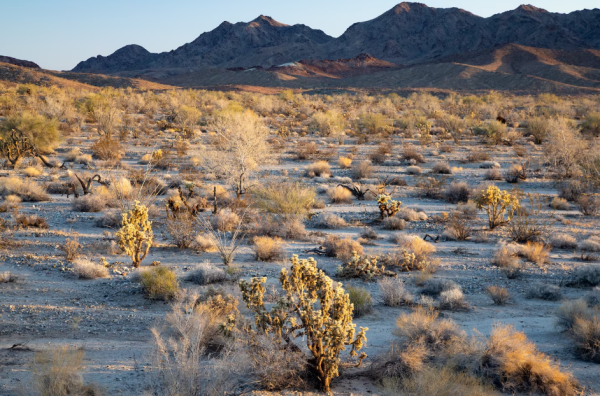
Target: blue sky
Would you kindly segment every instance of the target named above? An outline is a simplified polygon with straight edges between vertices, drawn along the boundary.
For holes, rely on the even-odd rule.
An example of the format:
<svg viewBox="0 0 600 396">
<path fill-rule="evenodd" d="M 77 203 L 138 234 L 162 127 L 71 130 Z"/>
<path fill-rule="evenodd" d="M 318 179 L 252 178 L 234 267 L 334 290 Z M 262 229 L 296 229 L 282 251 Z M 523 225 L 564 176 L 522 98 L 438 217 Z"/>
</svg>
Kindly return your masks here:
<svg viewBox="0 0 600 396">
<path fill-rule="evenodd" d="M 400 1 L 372 0 L 304 0 L 300 1 L 264 0 L 228 0 L 208 1 L 172 0 L 168 1 L 150 0 L 0 0 L 0 10 L 3 16 L 2 31 L 0 38 L 0 54 L 36 62 L 43 68 L 58 70 L 67 70 L 72 68 L 80 61 L 96 55 L 108 55 L 126 44 L 138 44 L 153 52 L 168 51 L 193 40 L 202 33 L 213 29 L 225 20 L 230 22 L 249 21 L 261 14 L 270 16 L 282 23 L 291 24 L 302 23 L 336 37 L 342 34 L 352 23 L 373 19 L 394 6 Z M 425 0 L 425 4 L 432 7 L 457 7 L 485 17 L 518 7 L 524 0 L 495 2 L 480 0 Z M 566 12 L 600 7 L 600 0 L 539 0 L 532 5 L 554 12 Z"/>
</svg>

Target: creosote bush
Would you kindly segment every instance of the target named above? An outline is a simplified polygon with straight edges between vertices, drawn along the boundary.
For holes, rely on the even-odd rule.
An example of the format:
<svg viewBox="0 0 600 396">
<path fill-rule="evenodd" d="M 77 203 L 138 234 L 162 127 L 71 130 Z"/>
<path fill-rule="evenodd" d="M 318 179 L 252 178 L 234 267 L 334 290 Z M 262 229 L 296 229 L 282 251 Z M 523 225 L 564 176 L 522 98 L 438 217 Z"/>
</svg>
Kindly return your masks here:
<svg viewBox="0 0 600 396">
<path fill-rule="evenodd" d="M 140 283 L 150 299 L 165 300 L 170 300 L 176 297 L 177 293 L 179 290 L 179 285 L 175 273 L 167 267 L 159 266 L 145 270 L 140 273 Z"/>
</svg>

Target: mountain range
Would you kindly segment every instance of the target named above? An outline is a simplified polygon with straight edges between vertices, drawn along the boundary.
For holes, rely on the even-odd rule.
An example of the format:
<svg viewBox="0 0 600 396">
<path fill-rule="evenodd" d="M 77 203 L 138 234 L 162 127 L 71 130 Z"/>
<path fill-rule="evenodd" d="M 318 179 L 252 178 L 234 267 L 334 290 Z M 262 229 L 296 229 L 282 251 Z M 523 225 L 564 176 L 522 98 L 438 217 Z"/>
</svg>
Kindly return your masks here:
<svg viewBox="0 0 600 396">
<path fill-rule="evenodd" d="M 153 83 L 187 87 L 260 86 L 310 89 L 317 88 L 353 88 L 471 90 L 515 90 L 528 93 L 541 92 L 573 93 L 578 92 L 600 93 L 600 9 L 576 11 L 566 14 L 554 13 L 529 5 L 484 18 L 458 8 L 433 8 L 420 3 L 402 2 L 373 20 L 352 24 L 339 38 L 332 37 L 319 30 L 300 24 L 290 26 L 263 15 L 249 22 L 223 23 L 213 30 L 169 52 L 153 53 L 138 45 L 128 45 L 107 56 L 97 56 L 81 62 L 70 72 L 53 72 L 55 76 L 82 81 L 82 75 L 100 75 L 149 81 Z"/>
</svg>

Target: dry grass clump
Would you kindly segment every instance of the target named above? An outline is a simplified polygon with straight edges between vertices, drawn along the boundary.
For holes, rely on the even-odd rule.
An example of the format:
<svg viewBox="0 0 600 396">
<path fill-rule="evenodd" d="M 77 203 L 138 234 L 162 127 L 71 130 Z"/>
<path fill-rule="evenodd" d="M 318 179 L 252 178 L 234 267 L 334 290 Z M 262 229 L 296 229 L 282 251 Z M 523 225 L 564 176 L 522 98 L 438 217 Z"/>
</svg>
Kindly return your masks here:
<svg viewBox="0 0 600 396">
<path fill-rule="evenodd" d="M 316 194 L 314 189 L 299 183 L 283 182 L 285 183 L 271 183 L 252 190 L 251 196 L 257 207 L 266 212 L 277 216 L 286 221 L 296 217 L 301 218 L 305 217 L 309 211 L 312 204 L 314 203 Z"/>
<path fill-rule="evenodd" d="M 59 247 L 65 254 L 65 259 L 70 262 L 71 262 L 78 258 L 80 254 L 79 250 L 80 250 L 81 246 L 78 241 L 76 237 L 72 238 L 66 238 L 65 243 Z"/>
<path fill-rule="evenodd" d="M 41 217 L 34 214 L 28 215 L 24 214 L 20 214 L 15 217 L 16 226 L 24 228 L 29 228 L 48 229 L 49 227 L 45 219 Z"/>
<path fill-rule="evenodd" d="M 494 265 L 500 268 L 511 268 L 520 267 L 519 259 L 514 249 L 506 246 L 503 246 L 495 252 L 491 262 Z"/>
<path fill-rule="evenodd" d="M 591 256 L 592 259 L 598 259 L 594 254 L 600 252 L 600 236 L 594 235 L 580 243 L 579 247 L 582 252 L 585 252 L 585 255 Z"/>
<path fill-rule="evenodd" d="M 491 285 L 486 290 L 487 294 L 489 295 L 495 305 L 505 305 L 510 301 L 511 297 L 509 291 L 505 288 L 497 286 Z"/>
<path fill-rule="evenodd" d="M 351 158 L 343 157 L 339 157 L 338 162 L 338 166 L 343 169 L 349 169 L 352 163 L 352 159 Z"/>
<path fill-rule="evenodd" d="M 352 167 L 352 175 L 353 179 L 367 179 L 373 177 L 374 169 L 370 161 L 362 161 Z"/>
<path fill-rule="evenodd" d="M 208 262 L 201 264 L 187 275 L 186 280 L 187 281 L 200 285 L 205 285 L 223 282 L 227 279 L 227 274 L 221 269 L 213 265 Z"/>
<path fill-rule="evenodd" d="M 469 309 L 469 304 L 465 301 L 463 293 L 459 288 L 453 288 L 455 289 L 446 290 L 440 293 L 439 298 L 439 305 L 440 309 L 455 310 L 464 310 Z"/>
<path fill-rule="evenodd" d="M 596 363 L 600 363 L 600 319 L 597 313 L 595 315 L 588 317 L 577 317 L 572 328 L 571 327 L 570 335 L 575 343 L 575 353 L 584 360 Z"/>
<path fill-rule="evenodd" d="M 558 210 L 569 210 L 569 204 L 567 200 L 563 198 L 558 197 L 554 197 L 551 202 L 550 204 L 553 209 Z"/>
<path fill-rule="evenodd" d="M 395 242 L 403 249 L 409 253 L 414 254 L 416 259 L 419 261 L 424 261 L 428 260 L 432 254 L 436 252 L 435 246 L 430 243 L 425 241 L 417 235 L 403 234 L 396 234 L 394 237 Z"/>
<path fill-rule="evenodd" d="M 373 304 L 372 297 L 370 293 L 366 288 L 358 286 L 353 286 L 351 285 L 345 288 L 349 296 L 350 300 L 354 307 L 353 312 L 355 318 L 363 316 L 371 312 L 373 308 Z"/>
<path fill-rule="evenodd" d="M 338 185 L 339 186 L 333 187 L 328 189 L 327 193 L 332 203 L 343 204 L 349 204 L 353 202 L 353 197 L 350 191 L 343 187 Z"/>
<path fill-rule="evenodd" d="M 238 215 L 229 209 L 220 210 L 216 215 L 212 216 L 210 220 L 212 227 L 217 230 L 223 232 L 232 232 L 237 229 L 240 223 L 240 219 Z"/>
<path fill-rule="evenodd" d="M 29 179 L 24 180 L 13 175 L 12 177 L 0 178 L 0 196 L 16 195 L 17 196 L 26 202 L 40 202 L 49 201 L 50 198 L 45 189 L 45 188 L 38 184 L 34 181 Z"/>
<path fill-rule="evenodd" d="M 16 276 L 9 271 L 3 271 L 5 272 L 0 272 L 0 283 L 11 283 L 16 282 L 17 278 Z"/>
<path fill-rule="evenodd" d="M 406 172 L 411 175 L 417 175 L 422 173 L 422 168 L 416 165 L 412 165 L 406 168 Z"/>
<path fill-rule="evenodd" d="M 72 207 L 74 211 L 81 212 L 87 212 L 94 213 L 103 211 L 106 207 L 107 203 L 105 196 L 93 194 L 89 194 L 74 199 L 72 202 Z"/>
<path fill-rule="evenodd" d="M 60 348 L 48 351 L 36 352 L 30 367 L 31 377 L 31 390 L 35 396 L 65 396 L 69 395 L 94 396 L 105 396 L 106 392 L 95 384 L 85 384 L 81 373 L 85 369 L 83 364 L 85 353 L 84 349 L 70 349 L 66 347 Z"/>
<path fill-rule="evenodd" d="M 452 171 L 449 164 L 446 162 L 436 162 L 432 168 L 432 173 L 441 174 L 445 174 L 447 175 L 452 174 Z"/>
<path fill-rule="evenodd" d="M 397 319 L 396 324 L 397 328 L 393 331 L 394 335 L 398 336 L 404 341 L 405 345 L 413 344 L 414 345 L 422 344 L 432 351 L 438 351 L 453 343 L 459 342 L 465 339 L 466 335 L 459 327 L 456 323 L 448 319 L 438 319 L 438 312 L 422 308 L 418 308 L 410 313 L 404 313 Z"/>
<path fill-rule="evenodd" d="M 460 203 L 458 202 L 464 203 L 468 202 L 471 195 L 471 190 L 466 182 L 453 182 L 444 190 L 444 196 L 447 202 L 454 203 Z"/>
<path fill-rule="evenodd" d="M 21 170 L 22 174 L 28 177 L 36 177 L 41 175 L 43 173 L 39 169 L 35 167 L 30 166 Z"/>
<path fill-rule="evenodd" d="M 167 267 L 158 266 L 147 270 L 143 270 L 140 274 L 140 283 L 150 299 L 165 300 L 169 300 L 174 298 L 179 290 L 179 285 L 175 273 Z"/>
<path fill-rule="evenodd" d="M 307 166 L 304 174 L 308 177 L 331 177 L 331 171 L 329 163 L 326 161 L 317 161 Z"/>
<path fill-rule="evenodd" d="M 577 243 L 576 238 L 570 235 L 563 233 L 559 233 L 557 234 L 553 234 L 550 238 L 550 243 L 553 248 L 564 249 L 577 249 Z"/>
<path fill-rule="evenodd" d="M 529 284 L 528 289 L 526 296 L 531 299 L 539 299 L 551 301 L 557 301 L 562 299 L 562 293 L 559 286 L 545 283 L 538 283 Z"/>
<path fill-rule="evenodd" d="M 494 181 L 498 181 L 503 180 L 503 176 L 499 168 L 491 168 L 486 171 L 484 178 L 486 180 Z"/>
<path fill-rule="evenodd" d="M 348 226 L 347 222 L 341 217 L 331 213 L 327 213 L 325 214 L 321 214 L 317 219 L 315 226 L 320 228 L 333 229 L 338 229 L 343 228 Z"/>
<path fill-rule="evenodd" d="M 494 326 L 491 334 L 485 345 L 481 359 L 482 375 L 493 383 L 501 384 L 502 390 L 511 392 L 539 393 L 551 396 L 567 396 L 576 394 L 577 383 L 573 376 L 569 373 L 562 371 L 560 366 L 548 356 L 537 350 L 534 343 L 530 342 L 524 333 L 516 331 L 512 326 L 499 324 Z"/>
<path fill-rule="evenodd" d="M 573 287 L 591 287 L 600 286 L 600 267 L 596 266 L 586 266 L 588 267 L 577 268 L 567 281 L 566 285 Z"/>
<path fill-rule="evenodd" d="M 580 212 L 586 216 L 594 216 L 600 213 L 600 198 L 593 196 L 580 196 L 575 202 L 577 207 Z"/>
<path fill-rule="evenodd" d="M 423 294 L 431 296 L 437 296 L 441 295 L 441 293 L 452 290 L 460 290 L 460 286 L 453 281 L 448 279 L 436 278 L 427 279 L 423 284 L 421 292 Z"/>
<path fill-rule="evenodd" d="M 382 223 L 382 227 L 385 229 L 390 230 L 404 230 L 406 227 L 406 221 L 398 216 L 395 216 L 391 217 L 386 217 Z"/>
<path fill-rule="evenodd" d="M 350 237 L 342 238 L 336 235 L 329 235 L 323 244 L 327 256 L 331 257 L 335 257 L 344 261 L 350 260 L 354 256 L 354 252 L 361 257 L 363 254 L 363 248 L 358 242 L 351 239 Z"/>
<path fill-rule="evenodd" d="M 550 247 L 542 243 L 538 242 L 527 242 L 526 246 L 521 245 L 518 250 L 518 254 L 522 257 L 526 258 L 527 260 L 536 264 L 541 267 L 548 262 L 549 258 Z"/>
<path fill-rule="evenodd" d="M 428 219 L 428 216 L 421 210 L 417 210 L 406 207 L 402 207 L 394 217 L 400 218 L 404 220 L 409 222 L 418 221 L 424 221 Z"/>
<path fill-rule="evenodd" d="M 1 205 L 0 206 L 0 212 L 6 212 L 10 210 L 14 210 L 17 209 L 22 201 L 21 198 L 15 195 L 7 195 L 9 196 L 5 196 L 3 201 Z"/>
<path fill-rule="evenodd" d="M 73 273 L 81 279 L 88 279 L 105 278 L 109 277 L 109 272 L 107 268 L 100 264 L 96 264 L 91 261 L 83 259 L 77 259 L 73 262 L 72 267 Z"/>
<path fill-rule="evenodd" d="M 283 249 L 283 243 L 281 239 L 277 237 L 273 238 L 266 236 L 258 236 L 253 239 L 254 249 L 256 260 L 261 261 L 276 261 L 281 260 L 285 258 L 285 253 Z"/>
<path fill-rule="evenodd" d="M 381 293 L 384 305 L 393 307 L 412 304 L 414 297 L 405 287 L 404 282 L 399 277 L 387 277 L 378 281 L 378 285 Z"/>
<path fill-rule="evenodd" d="M 466 373 L 457 372 L 451 368 L 447 367 L 427 367 L 402 380 L 397 378 L 384 378 L 382 381 L 382 395 L 387 396 L 493 396 L 497 395 L 491 386 L 483 384 L 482 380 Z"/>
<path fill-rule="evenodd" d="M 582 299 L 578 299 L 576 300 L 569 300 L 562 303 L 555 313 L 557 326 L 564 330 L 570 330 L 573 326 L 577 317 L 587 317 L 589 313 L 588 310 L 588 306 L 586 301 Z"/>
<path fill-rule="evenodd" d="M 424 157 L 423 156 L 419 151 L 417 147 L 410 145 L 403 150 L 402 157 L 405 161 L 415 161 L 412 163 L 425 163 Z"/>
</svg>

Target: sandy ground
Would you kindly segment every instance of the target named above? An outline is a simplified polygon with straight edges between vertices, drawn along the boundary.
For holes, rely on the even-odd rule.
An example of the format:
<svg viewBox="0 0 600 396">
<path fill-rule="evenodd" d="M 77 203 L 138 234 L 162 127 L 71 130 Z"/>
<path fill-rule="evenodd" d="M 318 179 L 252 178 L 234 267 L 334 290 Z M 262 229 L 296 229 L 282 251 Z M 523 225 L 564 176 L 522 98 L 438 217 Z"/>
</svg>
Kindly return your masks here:
<svg viewBox="0 0 600 396">
<path fill-rule="evenodd" d="M 139 286 L 131 280 L 131 270 L 127 256 L 106 254 L 102 247 L 109 243 L 103 233 L 106 229 L 95 227 L 95 221 L 102 213 L 76 213 L 71 208 L 71 198 L 54 194 L 50 203 L 22 203 L 21 213 L 35 213 L 45 218 L 51 227 L 47 230 L 20 230 L 12 233 L 13 238 L 23 243 L 21 247 L 5 248 L 0 254 L 0 271 L 9 271 L 18 277 L 15 283 L 0 284 L 0 395 L 18 395 L 29 379 L 28 366 L 35 352 L 65 345 L 85 348 L 86 379 L 106 387 L 108 395 L 136 396 L 142 394 L 148 379 L 149 361 L 148 354 L 152 347 L 150 328 L 160 320 L 168 309 L 168 304 L 146 300 Z M 443 316 L 452 318 L 469 333 L 484 338 L 496 323 L 508 323 L 523 331 L 539 348 L 572 372 L 590 395 L 600 391 L 599 366 L 575 358 L 569 339 L 555 327 L 553 314 L 561 302 L 526 299 L 525 294 L 533 281 L 559 284 L 573 269 L 585 264 L 571 251 L 554 249 L 549 263 L 542 268 L 528 262 L 523 278 L 511 280 L 489 262 L 500 242 L 508 240 L 505 230 L 489 233 L 489 239 L 486 243 L 441 241 L 434 256 L 443 263 L 435 277 L 452 279 L 461 286 L 472 309 L 465 312 L 442 312 Z M 411 222 L 402 233 L 441 234 L 443 226 L 433 221 L 432 216 L 455 207 L 442 201 L 420 198 L 414 177 L 406 173 L 406 165 L 397 160 L 402 140 L 395 138 L 393 154 L 387 163 L 376 168 L 379 174 L 405 177 L 409 187 L 398 187 L 395 194 L 407 207 L 420 207 L 429 217 L 428 221 Z M 377 282 L 352 281 L 369 288 L 375 300 L 374 312 L 355 320 L 357 325 L 369 327 L 366 352 L 373 358 L 386 353 L 394 339 L 395 319 L 408 308 L 388 308 L 381 303 Z M 337 230 L 316 229 L 311 221 L 307 222 L 307 230 L 359 237 L 364 225 L 373 225 L 379 236 L 374 246 L 365 246 L 366 253 L 388 253 L 395 245 L 387 239 L 393 232 L 384 230 L 376 224 L 377 210 L 373 199 L 346 205 L 329 205 L 321 211 L 333 212 L 349 221 L 360 221 L 360 225 Z M 110 262 L 120 261 L 126 263 L 118 270 L 127 274 L 112 273 L 110 279 L 80 280 L 71 273 L 59 246 L 73 233 L 79 234 L 79 243 L 91 248 L 83 254 L 95 259 L 105 255 Z M 172 246 L 158 221 L 155 232 L 160 247 L 152 248 L 144 264 L 157 260 L 174 270 L 181 277 L 205 260 L 220 266 L 217 253 L 198 254 L 192 250 L 183 251 Z M 258 275 L 269 277 L 269 283 L 274 284 L 281 268 L 289 263 L 256 263 L 250 246 L 245 244 L 235 260 L 245 278 Z M 566 221 L 556 223 L 555 229 L 574 235 L 580 241 L 600 230 L 598 218 L 584 216 L 572 209 L 560 213 Z M 451 166 L 461 167 L 451 177 L 455 180 L 467 180 L 472 186 L 482 182 L 485 170 L 476 165 L 459 162 L 475 143 L 471 141 L 454 152 L 444 154 Z M 375 395 L 379 389 L 366 377 L 349 369 L 333 386 L 334 393 L 341 395 Z M 539 150 L 533 146 L 534 169 L 542 170 L 517 187 L 527 192 L 537 192 L 546 196 L 556 196 L 557 188 L 542 169 Z M 290 149 L 279 164 L 262 170 L 263 176 L 276 175 L 285 169 L 290 177 L 302 177 L 303 169 L 310 162 L 292 159 L 293 145 Z M 490 284 L 508 288 L 514 301 L 506 306 L 494 306 L 485 291 Z M 297 254 L 304 258 L 303 250 L 317 246 L 318 237 L 312 242 L 287 241 L 285 249 L 288 255 Z M 492 156 L 506 170 L 515 158 L 510 148 L 494 148 Z M 340 260 L 318 257 L 318 264 L 333 277 Z M 148 148 L 131 147 L 125 160 L 133 165 Z M 581 298 L 588 290 L 563 287 L 564 299 Z M 304 179 L 305 182 L 321 187 L 338 184 L 334 179 Z M 427 163 L 422 166 L 425 173 L 440 157 L 425 149 Z M 416 294 L 420 292 L 408 273 L 400 273 L 409 289 Z M 340 169 L 331 161 L 334 176 L 347 177 L 350 171 Z M 374 145 L 362 145 L 358 157 L 372 149 Z M 339 156 L 351 149 L 352 144 L 339 147 Z M 504 182 L 496 182 L 502 190 L 515 187 Z M 201 288 L 182 280 L 181 287 Z M 484 229 L 482 213 L 475 227 Z M 48 176 L 39 176 L 38 181 L 48 180 Z M 321 199 L 328 203 L 326 195 L 320 194 Z M 374 179 L 362 183 L 375 183 Z"/>
</svg>

